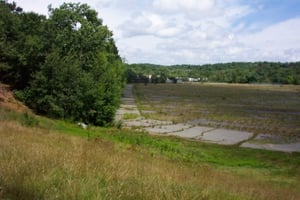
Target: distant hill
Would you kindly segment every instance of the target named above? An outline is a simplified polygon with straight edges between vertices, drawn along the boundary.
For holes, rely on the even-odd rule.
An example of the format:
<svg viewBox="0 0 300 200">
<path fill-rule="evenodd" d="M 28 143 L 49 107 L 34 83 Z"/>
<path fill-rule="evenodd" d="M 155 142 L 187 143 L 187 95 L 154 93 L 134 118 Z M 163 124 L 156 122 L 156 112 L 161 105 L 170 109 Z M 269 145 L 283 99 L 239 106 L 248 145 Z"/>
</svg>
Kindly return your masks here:
<svg viewBox="0 0 300 200">
<path fill-rule="evenodd" d="M 194 81 L 207 82 L 205 81 L 214 82 L 239 83 L 263 83 L 286 84 L 300 84 L 300 62 L 287 63 L 273 62 L 233 62 L 231 63 L 208 64 L 202 65 L 176 65 L 168 66 L 149 64 L 131 64 L 127 66 L 127 76 L 128 82 L 142 82 L 149 81 L 149 75 L 151 75 L 151 82 L 157 83 L 166 82 L 167 79 L 181 79 L 188 82 L 190 77 Z"/>
</svg>

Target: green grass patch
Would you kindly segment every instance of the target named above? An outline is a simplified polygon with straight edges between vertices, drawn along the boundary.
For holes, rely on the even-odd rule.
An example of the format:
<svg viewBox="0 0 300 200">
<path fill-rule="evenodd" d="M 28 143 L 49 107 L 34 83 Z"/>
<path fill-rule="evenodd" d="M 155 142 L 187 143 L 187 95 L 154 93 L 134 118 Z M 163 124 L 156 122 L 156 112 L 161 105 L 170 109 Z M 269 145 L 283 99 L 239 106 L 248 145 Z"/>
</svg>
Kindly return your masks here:
<svg viewBox="0 0 300 200">
<path fill-rule="evenodd" d="M 123 115 L 123 119 L 126 120 L 136 119 L 140 117 L 140 115 L 135 113 L 126 113 Z"/>
<path fill-rule="evenodd" d="M 39 125 L 39 121 L 37 116 L 31 113 L 26 112 L 24 113 L 16 112 L 6 108 L 2 107 L 0 107 L 0 121 L 10 121 L 12 120 L 17 122 L 25 126 L 31 127 L 35 127 Z"/>
</svg>

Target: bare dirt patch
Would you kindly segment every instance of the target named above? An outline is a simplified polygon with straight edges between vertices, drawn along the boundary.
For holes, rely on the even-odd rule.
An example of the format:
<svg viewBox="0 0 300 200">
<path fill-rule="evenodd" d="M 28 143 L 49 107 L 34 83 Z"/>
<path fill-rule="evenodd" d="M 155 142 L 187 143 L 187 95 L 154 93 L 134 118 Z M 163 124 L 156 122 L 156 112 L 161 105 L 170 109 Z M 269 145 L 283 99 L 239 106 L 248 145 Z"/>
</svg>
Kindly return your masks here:
<svg viewBox="0 0 300 200">
<path fill-rule="evenodd" d="M 2 84 L 0 82 L 0 106 L 3 107 L 19 112 L 31 112 L 29 109 L 20 102 L 15 99 L 13 93 L 8 85 Z"/>
</svg>

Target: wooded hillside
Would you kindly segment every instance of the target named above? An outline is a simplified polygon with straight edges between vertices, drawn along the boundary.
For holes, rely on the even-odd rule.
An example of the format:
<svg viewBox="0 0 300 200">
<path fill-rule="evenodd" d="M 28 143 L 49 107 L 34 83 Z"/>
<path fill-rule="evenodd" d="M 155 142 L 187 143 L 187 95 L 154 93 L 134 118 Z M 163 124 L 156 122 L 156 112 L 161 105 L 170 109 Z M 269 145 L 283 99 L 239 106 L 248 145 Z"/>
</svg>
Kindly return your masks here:
<svg viewBox="0 0 300 200">
<path fill-rule="evenodd" d="M 16 90 L 15 94 L 31 108 L 38 113 L 57 118 L 72 120 L 78 120 L 97 125 L 107 125 L 112 121 L 118 104 L 122 86 L 125 81 L 125 70 L 114 41 L 112 32 L 103 24 L 96 11 L 92 9 L 86 4 L 65 3 L 58 8 L 49 7 L 49 17 L 30 12 L 25 12 L 15 4 L 0 0 L 0 82 L 9 84 Z"/>
<path fill-rule="evenodd" d="M 242 83 L 266 83 L 289 84 L 300 84 L 300 62 L 290 63 L 259 62 L 252 63 L 248 62 L 241 62 L 239 63 L 223 63 L 217 64 L 195 65 L 181 65 L 167 66 L 147 64 L 132 64 L 128 66 L 128 71 L 127 76 L 129 82 L 136 82 L 138 81 L 143 82 L 144 79 L 147 79 L 149 74 L 151 74 L 152 82 L 165 82 L 166 78 L 179 78 L 188 82 L 188 78 L 193 78 L 203 82 L 207 81 L 212 82 Z"/>
</svg>

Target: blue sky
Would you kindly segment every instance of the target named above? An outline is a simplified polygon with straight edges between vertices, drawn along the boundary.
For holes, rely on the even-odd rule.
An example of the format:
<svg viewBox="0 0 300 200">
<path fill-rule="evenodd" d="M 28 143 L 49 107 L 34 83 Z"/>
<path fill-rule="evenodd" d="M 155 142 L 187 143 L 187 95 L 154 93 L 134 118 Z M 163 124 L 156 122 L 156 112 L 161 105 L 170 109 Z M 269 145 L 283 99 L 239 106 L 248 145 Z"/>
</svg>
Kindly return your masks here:
<svg viewBox="0 0 300 200">
<path fill-rule="evenodd" d="M 94 9 L 98 11 L 99 15 L 112 31 L 121 56 L 129 63 L 182 64 L 198 64 L 243 61 L 277 61 L 287 62 L 294 61 L 300 61 L 300 0 L 175 0 L 81 0 L 80 2 L 89 4 Z M 19 6 L 23 7 L 25 11 L 32 11 L 47 15 L 47 7 L 50 3 L 54 8 L 65 2 L 61 0 L 15 0 Z"/>
<path fill-rule="evenodd" d="M 265 1 L 257 0 L 248 0 L 244 1 L 244 3 L 249 5 L 254 8 L 256 8 L 255 12 L 253 12 L 237 20 L 237 24 L 239 22 L 243 22 L 249 26 L 252 24 L 256 25 L 254 24 L 260 25 L 260 29 L 265 28 L 263 27 L 268 26 L 288 19 L 300 17 L 300 0 L 289 0 L 285 1 L 279 0 L 263 0 Z"/>
</svg>

